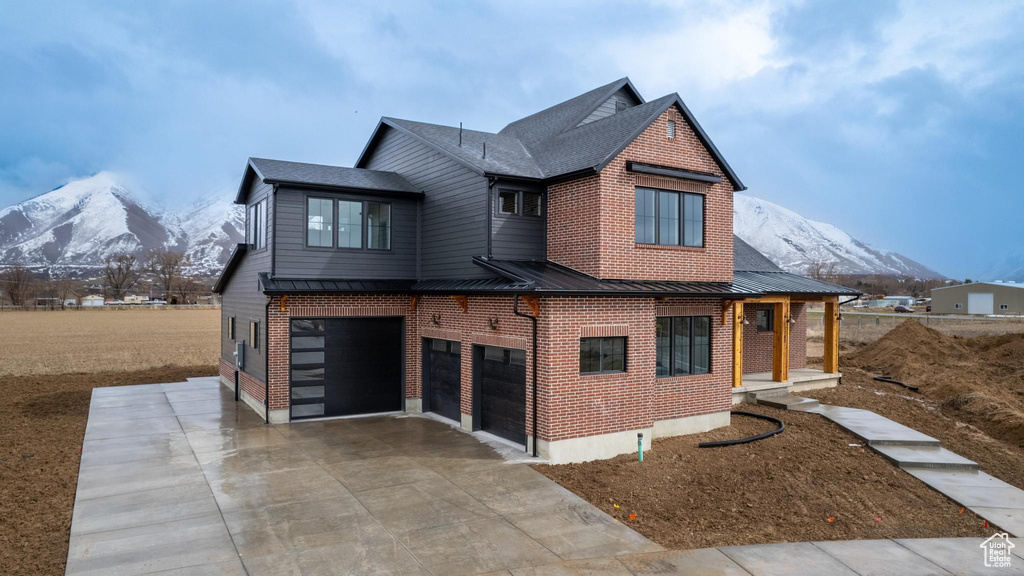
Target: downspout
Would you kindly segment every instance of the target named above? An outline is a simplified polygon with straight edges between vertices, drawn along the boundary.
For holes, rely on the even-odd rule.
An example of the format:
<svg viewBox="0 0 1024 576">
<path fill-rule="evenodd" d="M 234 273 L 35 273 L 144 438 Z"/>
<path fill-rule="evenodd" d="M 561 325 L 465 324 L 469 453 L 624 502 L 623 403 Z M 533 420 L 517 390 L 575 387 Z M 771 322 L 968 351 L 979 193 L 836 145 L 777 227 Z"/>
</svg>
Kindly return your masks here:
<svg viewBox="0 0 1024 576">
<path fill-rule="evenodd" d="M 532 350 L 533 358 L 532 393 L 533 449 L 532 453 L 533 457 L 538 457 L 538 444 L 539 440 L 538 435 L 537 412 L 537 370 L 538 366 L 537 353 L 538 349 L 537 344 L 537 318 L 533 316 L 519 312 L 518 307 L 519 296 L 517 293 L 514 297 L 513 313 L 518 316 L 530 319 L 532 323 Z"/>
<path fill-rule="evenodd" d="M 492 256 L 492 234 L 493 204 L 493 188 L 497 181 L 497 177 L 488 177 L 486 200 L 486 231 L 487 235 L 486 242 L 486 255 L 489 260 Z"/>
<path fill-rule="evenodd" d="M 264 374 L 265 380 L 265 424 L 269 424 L 269 308 L 274 298 L 269 296 L 265 309 L 265 320 L 264 325 L 266 330 L 267 336 L 266 340 L 263 344 L 263 351 L 265 359 L 265 370 Z"/>
</svg>

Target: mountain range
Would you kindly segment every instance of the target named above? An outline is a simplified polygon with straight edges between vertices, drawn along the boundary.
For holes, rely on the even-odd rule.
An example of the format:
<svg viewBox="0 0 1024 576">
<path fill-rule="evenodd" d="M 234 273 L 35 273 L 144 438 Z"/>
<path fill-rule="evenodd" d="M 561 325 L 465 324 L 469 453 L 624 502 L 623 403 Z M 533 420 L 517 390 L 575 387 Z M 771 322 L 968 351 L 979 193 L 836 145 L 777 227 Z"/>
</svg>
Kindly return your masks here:
<svg viewBox="0 0 1024 576">
<path fill-rule="evenodd" d="M 92 274 L 102 267 L 106 256 L 120 252 L 141 253 L 152 248 L 166 248 L 184 252 L 190 257 L 192 273 L 207 275 L 217 273 L 226 261 L 233 246 L 244 239 L 244 212 L 225 194 L 202 200 L 178 210 L 167 210 L 145 204 L 111 173 L 101 172 L 93 176 L 75 181 L 0 211 L 0 264 L 21 263 L 29 267 L 69 273 Z"/>
<path fill-rule="evenodd" d="M 180 209 L 162 209 L 143 202 L 111 172 L 101 172 L 91 177 L 80 179 L 0 211 L 0 264 L 20 263 L 39 269 L 88 274 L 100 270 L 107 255 L 125 251 L 139 253 L 158 247 L 184 251 L 190 258 L 193 273 L 215 275 L 221 269 L 235 244 L 244 240 L 244 213 L 229 193 L 217 194 Z M 943 278 L 941 274 L 897 252 L 877 249 L 830 224 L 809 220 L 776 204 L 742 194 L 734 194 L 734 232 L 789 272 L 804 274 L 812 261 L 833 262 L 840 273 L 900 275 L 922 278 Z"/>
</svg>

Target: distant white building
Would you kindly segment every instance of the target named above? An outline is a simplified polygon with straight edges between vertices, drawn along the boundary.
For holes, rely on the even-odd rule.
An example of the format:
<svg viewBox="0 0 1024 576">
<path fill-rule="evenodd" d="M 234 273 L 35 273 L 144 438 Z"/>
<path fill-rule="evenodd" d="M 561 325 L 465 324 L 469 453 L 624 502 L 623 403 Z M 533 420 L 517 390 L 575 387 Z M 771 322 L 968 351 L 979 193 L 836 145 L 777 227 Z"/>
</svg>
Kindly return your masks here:
<svg viewBox="0 0 1024 576">
<path fill-rule="evenodd" d="M 140 295 L 127 295 L 124 299 L 124 303 L 131 305 L 144 304 L 149 301 L 149 297 Z"/>
<path fill-rule="evenodd" d="M 89 295 L 81 298 L 81 307 L 100 307 L 104 305 L 104 300 L 103 296 L 97 295 Z"/>
</svg>

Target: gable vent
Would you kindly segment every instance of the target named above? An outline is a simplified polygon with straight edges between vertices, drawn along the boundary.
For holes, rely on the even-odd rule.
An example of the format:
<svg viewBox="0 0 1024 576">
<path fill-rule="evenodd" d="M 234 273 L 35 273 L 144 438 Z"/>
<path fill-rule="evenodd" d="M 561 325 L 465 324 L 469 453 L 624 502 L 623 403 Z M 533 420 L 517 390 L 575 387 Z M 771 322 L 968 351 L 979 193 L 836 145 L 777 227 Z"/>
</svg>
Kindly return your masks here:
<svg viewBox="0 0 1024 576">
<path fill-rule="evenodd" d="M 675 121 L 669 120 L 667 123 L 667 137 L 671 139 L 675 139 Z"/>
</svg>

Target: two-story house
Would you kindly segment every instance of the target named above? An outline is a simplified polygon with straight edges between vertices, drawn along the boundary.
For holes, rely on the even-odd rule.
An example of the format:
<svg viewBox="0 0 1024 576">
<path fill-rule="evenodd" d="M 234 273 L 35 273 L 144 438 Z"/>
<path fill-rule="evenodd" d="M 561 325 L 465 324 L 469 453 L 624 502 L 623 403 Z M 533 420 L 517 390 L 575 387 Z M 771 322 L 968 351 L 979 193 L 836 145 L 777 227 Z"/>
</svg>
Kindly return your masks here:
<svg viewBox="0 0 1024 576">
<path fill-rule="evenodd" d="M 222 380 L 271 423 L 396 411 L 431 412 L 466 429 L 487 431 L 557 463 L 607 457 L 636 450 L 639 433 L 648 448 L 653 437 L 696 433 L 728 424 L 730 407 L 757 390 L 833 385 L 838 377 L 838 297 L 856 291 L 785 273 L 732 234 L 733 192 L 745 187 L 676 93 L 646 102 L 626 77 L 507 125 L 496 134 L 383 117 L 353 168 L 250 158 L 235 201 L 247 207 L 247 240 L 233 254 L 215 288 L 223 295 Z M 805 370 L 806 303 L 825 302 L 826 346 L 824 371 Z"/>
</svg>

